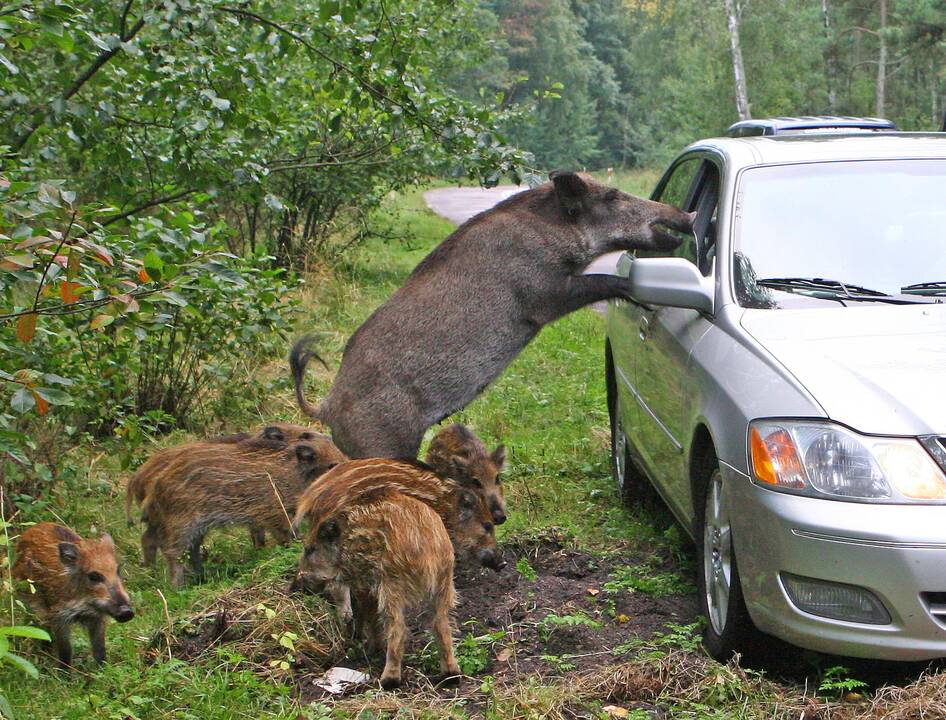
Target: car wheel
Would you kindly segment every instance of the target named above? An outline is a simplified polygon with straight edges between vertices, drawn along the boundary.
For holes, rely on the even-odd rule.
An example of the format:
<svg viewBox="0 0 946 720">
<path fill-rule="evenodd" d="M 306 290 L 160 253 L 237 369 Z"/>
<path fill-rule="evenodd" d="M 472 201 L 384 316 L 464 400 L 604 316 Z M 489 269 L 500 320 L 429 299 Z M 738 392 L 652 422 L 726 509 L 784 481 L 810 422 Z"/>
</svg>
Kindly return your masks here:
<svg viewBox="0 0 946 720">
<path fill-rule="evenodd" d="M 642 499 L 646 493 L 647 482 L 636 468 L 631 459 L 628 447 L 626 431 L 624 427 L 622 410 L 620 397 L 616 390 L 613 368 L 609 356 L 608 361 L 607 376 L 611 439 L 611 471 L 620 497 L 625 504 L 630 504 L 634 501 Z"/>
<path fill-rule="evenodd" d="M 702 493 L 702 501 L 696 530 L 698 589 L 700 608 L 707 621 L 703 636 L 704 644 L 711 656 L 721 661 L 727 660 L 736 652 L 747 652 L 755 646 L 758 634 L 745 606 L 735 553 L 733 548 L 727 490 L 717 463 L 713 457 L 712 467 Z"/>
</svg>

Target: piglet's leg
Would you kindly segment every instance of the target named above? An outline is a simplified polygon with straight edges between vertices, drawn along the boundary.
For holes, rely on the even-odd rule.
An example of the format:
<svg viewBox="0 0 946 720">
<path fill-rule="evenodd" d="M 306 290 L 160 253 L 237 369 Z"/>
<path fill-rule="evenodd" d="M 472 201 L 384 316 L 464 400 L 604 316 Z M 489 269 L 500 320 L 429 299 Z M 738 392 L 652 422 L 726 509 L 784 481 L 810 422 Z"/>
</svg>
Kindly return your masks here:
<svg viewBox="0 0 946 720">
<path fill-rule="evenodd" d="M 445 602 L 446 598 L 438 598 L 433 619 L 433 632 L 440 651 L 440 670 L 446 683 L 454 684 L 459 682 L 461 672 L 454 655 L 449 612 L 453 602 Z"/>
<path fill-rule="evenodd" d="M 261 548 L 265 546 L 265 530 L 253 524 L 249 525 L 249 532 L 252 543 L 255 548 Z"/>
<path fill-rule="evenodd" d="M 148 525 L 143 533 L 141 537 L 142 554 L 145 565 L 154 569 L 159 542 L 158 544 L 157 530 L 153 526 Z"/>
<path fill-rule="evenodd" d="M 335 606 L 339 620 L 346 624 L 352 621 L 353 615 L 350 588 L 347 584 L 334 580 L 326 585 L 326 590 Z"/>
<path fill-rule="evenodd" d="M 204 576 L 203 559 L 201 546 L 203 537 L 201 536 L 194 539 L 191 543 L 189 549 L 189 553 L 190 563 L 196 577 L 202 582 Z"/>
<path fill-rule="evenodd" d="M 100 617 L 86 621 L 86 626 L 89 636 L 93 658 L 97 665 L 101 666 L 105 661 L 106 654 L 105 641 L 105 619 Z"/>
<path fill-rule="evenodd" d="M 387 649 L 385 666 L 380 681 L 382 688 L 387 689 L 398 687 L 401 683 L 401 668 L 406 636 L 406 626 L 403 607 L 399 606 L 392 607 L 385 606 L 385 625 Z"/>
<path fill-rule="evenodd" d="M 63 669 L 71 669 L 73 655 L 71 639 L 71 627 L 68 624 L 51 628 L 51 633 L 59 664 Z"/>
</svg>

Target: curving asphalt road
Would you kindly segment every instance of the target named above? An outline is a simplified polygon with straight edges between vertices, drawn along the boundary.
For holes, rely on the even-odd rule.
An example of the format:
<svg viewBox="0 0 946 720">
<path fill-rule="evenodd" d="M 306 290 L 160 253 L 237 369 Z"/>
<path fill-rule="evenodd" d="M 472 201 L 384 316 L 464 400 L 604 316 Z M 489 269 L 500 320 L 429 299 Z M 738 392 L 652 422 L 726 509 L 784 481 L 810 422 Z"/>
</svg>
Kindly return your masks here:
<svg viewBox="0 0 946 720">
<path fill-rule="evenodd" d="M 488 189 L 476 187 L 448 187 L 429 190 L 424 193 L 424 199 L 429 208 L 435 213 L 459 226 L 475 215 L 489 209 L 500 202 L 517 193 L 528 189 L 528 186 L 501 185 Z M 622 253 L 618 252 L 604 255 L 598 258 L 585 269 L 585 274 L 615 274 L 617 260 Z"/>
</svg>

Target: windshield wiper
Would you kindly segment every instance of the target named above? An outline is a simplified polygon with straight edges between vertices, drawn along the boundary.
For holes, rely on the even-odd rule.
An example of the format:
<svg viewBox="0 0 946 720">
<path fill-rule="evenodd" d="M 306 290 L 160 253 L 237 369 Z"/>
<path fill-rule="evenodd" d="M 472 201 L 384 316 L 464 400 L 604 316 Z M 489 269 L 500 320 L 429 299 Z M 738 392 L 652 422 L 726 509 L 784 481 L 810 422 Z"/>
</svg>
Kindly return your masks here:
<svg viewBox="0 0 946 720">
<path fill-rule="evenodd" d="M 892 296 L 887 293 L 857 285 L 836 280 L 821 278 L 789 277 L 780 278 L 766 278 L 754 281 L 757 286 L 767 287 L 791 291 L 796 290 L 830 293 L 829 299 L 868 302 L 884 302 L 894 304 L 913 304 L 919 302 L 925 302 L 917 299 Z"/>
<path fill-rule="evenodd" d="M 909 295 L 929 295 L 933 296 L 942 294 L 946 294 L 946 281 L 936 281 L 934 282 L 926 282 L 907 285 L 901 288 L 901 293 Z"/>
</svg>

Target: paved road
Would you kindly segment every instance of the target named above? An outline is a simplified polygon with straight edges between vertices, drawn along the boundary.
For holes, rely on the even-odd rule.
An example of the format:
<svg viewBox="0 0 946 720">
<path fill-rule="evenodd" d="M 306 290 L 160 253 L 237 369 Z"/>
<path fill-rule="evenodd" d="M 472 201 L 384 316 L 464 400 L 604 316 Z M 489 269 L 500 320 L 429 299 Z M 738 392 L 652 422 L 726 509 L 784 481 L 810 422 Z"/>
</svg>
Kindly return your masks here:
<svg viewBox="0 0 946 720">
<path fill-rule="evenodd" d="M 527 186 L 502 185 L 488 189 L 473 187 L 448 187 L 429 190 L 424 193 L 425 201 L 432 211 L 458 226 L 475 215 L 488 209 L 518 192 L 528 189 Z M 605 255 L 597 259 L 586 269 L 585 273 L 614 274 L 617 260 L 622 253 L 618 252 Z"/>
</svg>

